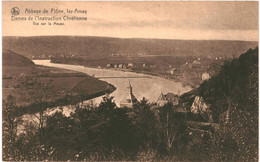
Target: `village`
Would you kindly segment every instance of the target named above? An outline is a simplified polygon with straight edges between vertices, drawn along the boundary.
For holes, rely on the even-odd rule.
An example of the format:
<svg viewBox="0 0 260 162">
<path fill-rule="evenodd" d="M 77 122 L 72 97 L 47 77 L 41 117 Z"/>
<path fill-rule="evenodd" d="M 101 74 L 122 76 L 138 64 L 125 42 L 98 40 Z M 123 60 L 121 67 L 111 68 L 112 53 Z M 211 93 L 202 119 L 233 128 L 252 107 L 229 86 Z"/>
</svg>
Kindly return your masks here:
<svg viewBox="0 0 260 162">
<path fill-rule="evenodd" d="M 206 115 L 207 120 L 204 121 L 207 123 L 213 123 L 213 120 L 212 115 L 210 111 L 210 106 L 206 104 L 206 103 L 202 97 L 198 96 L 194 96 L 194 100 L 191 105 L 186 105 L 188 104 L 182 101 L 181 102 L 181 97 L 179 89 L 178 90 L 178 94 L 175 94 L 171 92 L 163 93 L 161 92 L 156 101 L 151 107 L 151 110 L 155 110 L 159 108 L 163 107 L 167 104 L 170 104 L 173 108 L 175 112 L 180 113 L 186 113 L 184 114 L 190 113 L 196 115 Z M 120 101 L 120 105 L 119 108 L 126 108 L 131 109 L 135 107 L 133 106 L 139 103 L 139 102 L 137 98 L 135 96 L 133 92 L 133 88 L 129 80 L 129 84 L 126 88 L 126 92 L 123 99 Z M 226 113 L 222 115 L 220 120 L 224 121 L 228 120 L 228 116 L 229 112 L 224 112 Z M 207 77 L 205 81 L 209 79 Z M 225 115 L 225 117 L 222 116 Z"/>
</svg>

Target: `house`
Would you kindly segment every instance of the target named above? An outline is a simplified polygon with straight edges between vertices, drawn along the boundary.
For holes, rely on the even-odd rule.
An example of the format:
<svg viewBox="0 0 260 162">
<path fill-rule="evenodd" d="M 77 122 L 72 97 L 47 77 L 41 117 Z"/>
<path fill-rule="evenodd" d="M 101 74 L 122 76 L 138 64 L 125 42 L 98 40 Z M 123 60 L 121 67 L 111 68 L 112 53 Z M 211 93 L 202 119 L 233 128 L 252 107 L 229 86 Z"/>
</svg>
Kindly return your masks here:
<svg viewBox="0 0 260 162">
<path fill-rule="evenodd" d="M 123 68 L 123 64 L 119 64 L 118 67 L 119 68 Z"/>
<path fill-rule="evenodd" d="M 194 60 L 193 63 L 193 64 L 200 65 L 201 64 L 198 60 Z"/>
<path fill-rule="evenodd" d="M 169 73 L 173 75 L 174 74 L 176 73 L 176 68 L 173 68 L 169 70 Z"/>
<path fill-rule="evenodd" d="M 178 105 L 179 103 L 179 96 L 172 93 L 168 93 L 164 95 L 162 92 L 158 98 L 157 103 L 158 106 L 163 106 L 169 102 L 173 104 L 174 105 Z"/>
<path fill-rule="evenodd" d="M 107 68 L 110 68 L 111 66 L 111 64 L 107 64 Z"/>
<path fill-rule="evenodd" d="M 127 88 L 126 94 L 124 98 L 120 101 L 120 106 L 121 108 L 125 107 L 129 108 L 133 108 L 133 105 L 137 103 L 138 103 L 138 102 L 137 98 L 133 95 L 131 83 L 130 85 L 130 80 L 129 82 L 129 86 Z"/>
<path fill-rule="evenodd" d="M 115 64 L 114 67 L 115 68 L 119 67 Z"/>
<path fill-rule="evenodd" d="M 209 80 L 210 78 L 210 77 L 209 73 L 205 72 L 202 74 L 202 81 Z"/>
<path fill-rule="evenodd" d="M 199 67 L 201 64 L 202 63 L 197 60 L 194 60 L 192 63 L 191 67 Z"/>
<path fill-rule="evenodd" d="M 128 68 L 132 68 L 133 67 L 133 63 L 128 63 Z"/>
</svg>

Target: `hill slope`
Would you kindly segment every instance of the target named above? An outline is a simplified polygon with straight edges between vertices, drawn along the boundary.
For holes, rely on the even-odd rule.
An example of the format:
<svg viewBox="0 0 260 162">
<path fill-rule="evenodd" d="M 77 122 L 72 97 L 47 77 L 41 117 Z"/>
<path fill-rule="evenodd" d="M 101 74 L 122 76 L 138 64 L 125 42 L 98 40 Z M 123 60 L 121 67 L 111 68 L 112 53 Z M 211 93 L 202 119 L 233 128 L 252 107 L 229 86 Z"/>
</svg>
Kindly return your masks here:
<svg viewBox="0 0 260 162">
<path fill-rule="evenodd" d="M 202 84 L 199 89 L 199 95 L 203 97 L 208 104 L 212 105 L 213 114 L 218 115 L 222 113 L 228 109 L 228 107 L 232 107 L 236 109 L 245 111 L 254 112 L 258 112 L 258 48 L 253 49 L 255 50 L 250 49 L 245 53 L 240 56 L 239 58 L 227 61 L 223 65 L 219 74 L 208 81 Z"/>
<path fill-rule="evenodd" d="M 38 36 L 36 37 L 3 37 L 3 48 L 6 50 L 11 50 L 19 53 L 27 57 L 36 56 L 36 57 L 44 55 L 46 57 L 50 55 L 54 56 L 61 55 L 69 55 L 82 56 L 97 57 L 101 58 L 110 56 L 113 54 L 121 54 L 133 56 L 134 55 L 138 55 L 138 53 L 144 53 L 148 55 L 161 55 L 184 56 L 223 56 L 232 57 L 233 55 L 237 56 L 245 51 L 250 48 L 255 48 L 259 42 L 232 41 L 218 40 L 178 40 L 156 39 L 127 39 L 103 37 L 75 36 Z"/>
<path fill-rule="evenodd" d="M 21 55 L 19 55 L 9 50 L 5 52 L 3 52 L 2 59 L 4 60 L 2 65 L 5 67 L 27 67 L 34 66 L 34 63 L 32 61 L 25 57 Z"/>
<path fill-rule="evenodd" d="M 182 102 L 187 103 L 189 108 L 194 100 L 195 96 L 199 96 L 203 97 L 204 101 L 209 105 L 213 115 L 214 121 L 218 122 L 220 115 L 229 109 L 229 110 L 234 112 L 239 110 L 247 112 L 258 113 L 258 48 L 253 49 L 249 49 L 246 53 L 244 53 L 237 58 L 226 60 L 222 66 L 219 73 L 213 77 L 209 80 L 204 82 L 196 89 L 181 96 Z"/>
<path fill-rule="evenodd" d="M 3 86 L 2 84 L 3 95 L 2 99 L 6 100 L 9 95 L 15 97 L 16 101 L 16 106 L 19 107 L 17 110 L 18 115 L 37 112 L 37 105 L 41 102 L 45 104 L 45 108 L 71 104 L 102 95 L 113 92 L 116 88 L 111 85 L 86 74 L 74 71 L 60 69 L 41 66 L 36 66 L 32 61 L 25 57 L 10 51 L 5 51 L 3 54 Z"/>
</svg>

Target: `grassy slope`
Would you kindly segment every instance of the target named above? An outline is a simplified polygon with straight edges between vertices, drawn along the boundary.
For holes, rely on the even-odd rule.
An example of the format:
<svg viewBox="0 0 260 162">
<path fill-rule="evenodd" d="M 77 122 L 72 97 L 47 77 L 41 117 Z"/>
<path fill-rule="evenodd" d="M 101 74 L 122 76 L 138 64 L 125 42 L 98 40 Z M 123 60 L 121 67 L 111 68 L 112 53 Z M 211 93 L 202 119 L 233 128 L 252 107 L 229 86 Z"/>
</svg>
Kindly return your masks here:
<svg viewBox="0 0 260 162">
<path fill-rule="evenodd" d="M 3 53 L 3 99 L 4 101 L 9 94 L 15 96 L 16 100 L 18 106 L 22 107 L 23 112 L 20 112 L 20 114 L 27 112 L 26 107 L 27 107 L 34 103 L 29 104 L 28 100 L 30 99 L 30 96 L 22 94 L 23 93 L 27 93 L 16 86 L 20 84 L 20 79 L 25 76 L 32 78 L 36 78 L 45 83 L 51 81 L 51 86 L 55 90 L 54 99 L 50 105 L 55 106 L 60 104 L 64 105 L 69 104 L 67 99 L 63 98 L 69 94 L 73 94 L 74 97 L 78 97 L 79 93 L 84 93 L 81 99 L 83 100 L 98 96 L 103 94 L 112 92 L 115 88 L 113 86 L 106 83 L 83 73 L 55 68 L 46 67 L 42 66 L 36 66 L 28 59 L 22 56 L 12 52 L 8 51 Z"/>
</svg>

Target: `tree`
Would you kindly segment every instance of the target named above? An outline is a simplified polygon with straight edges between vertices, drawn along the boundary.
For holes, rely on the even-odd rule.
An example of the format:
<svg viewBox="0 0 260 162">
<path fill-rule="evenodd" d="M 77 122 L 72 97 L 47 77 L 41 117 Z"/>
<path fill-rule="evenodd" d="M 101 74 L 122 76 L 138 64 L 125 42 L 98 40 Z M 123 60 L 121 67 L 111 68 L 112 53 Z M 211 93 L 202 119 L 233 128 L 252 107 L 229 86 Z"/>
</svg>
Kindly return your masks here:
<svg viewBox="0 0 260 162">
<path fill-rule="evenodd" d="M 98 108 L 98 111 L 99 113 L 104 115 L 108 117 L 110 116 L 110 115 L 113 111 L 113 110 L 117 108 L 117 107 L 114 101 L 113 102 L 113 97 L 108 96 L 104 96 L 102 102 L 101 100 L 100 104 Z"/>
<path fill-rule="evenodd" d="M 172 103 L 169 103 L 163 106 L 164 107 L 159 108 L 158 119 L 159 127 L 162 133 L 163 141 L 163 142 L 166 146 L 166 150 L 169 152 L 172 148 L 175 141 L 176 142 L 183 133 L 185 129 L 185 120 L 183 115 L 181 114 L 176 113 L 174 110 Z"/>
<path fill-rule="evenodd" d="M 32 105 L 35 109 L 33 113 L 34 117 L 38 119 L 38 130 L 39 144 L 42 148 L 42 152 L 39 152 L 39 156 L 41 156 L 44 160 L 46 156 L 45 145 L 46 147 L 46 142 L 45 129 L 44 129 L 47 116 L 44 111 L 49 107 L 48 103 L 52 101 L 55 94 L 55 90 L 52 85 L 52 80 L 43 80 L 39 77 L 33 71 L 31 75 L 25 76 L 20 77 L 19 80 L 20 86 L 19 84 L 21 94 L 23 95 L 23 100 L 27 101 L 30 105 Z"/>
<path fill-rule="evenodd" d="M 217 117 L 222 113 L 227 110 L 228 121 L 223 125 L 221 125 L 220 130 L 216 130 L 212 137 L 213 137 L 209 144 L 209 146 L 211 160 L 222 161 L 236 161 L 240 160 L 247 161 L 257 161 L 258 147 L 258 75 L 258 48 L 254 49 L 255 50 L 250 49 L 238 58 L 235 58 L 231 61 L 227 61 L 222 67 L 219 74 L 207 82 L 204 82 L 200 88 L 201 95 L 205 98 L 206 101 L 212 105 L 213 114 Z"/>
<path fill-rule="evenodd" d="M 48 160 L 65 160 L 72 159 L 77 152 L 78 151 L 76 146 L 78 145 L 77 140 L 76 138 L 80 138 L 77 134 L 77 132 L 75 128 L 75 121 L 70 118 L 63 115 L 62 112 L 57 112 L 51 116 L 48 117 L 46 121 L 46 126 L 44 127 L 46 136 L 48 136 L 48 137 L 45 142 L 45 147 L 46 151 L 48 154 Z M 85 143 L 81 143 L 79 144 L 83 144 Z"/>
<path fill-rule="evenodd" d="M 243 110 L 238 110 L 233 113 L 229 123 L 221 126 L 220 130 L 216 130 L 213 134 L 208 146 L 210 160 L 217 161 L 258 161 L 258 114 L 254 112 L 247 112 Z"/>
<path fill-rule="evenodd" d="M 155 114 L 151 109 L 151 105 L 152 106 L 144 97 L 140 102 L 135 105 L 134 104 L 133 110 L 134 114 L 133 119 L 133 123 L 136 127 L 136 134 L 138 141 L 142 147 L 147 147 L 156 148 L 157 145 L 158 147 L 158 137 L 157 126 L 157 122 Z"/>
<path fill-rule="evenodd" d="M 199 88 L 199 95 L 205 99 L 206 103 L 212 105 L 211 109 L 213 114 L 214 121 L 218 122 L 219 115 L 226 111 L 230 119 L 230 116 L 235 109 L 239 109 L 252 108 L 257 104 L 258 98 L 257 89 L 258 91 L 258 48 L 257 48 L 253 50 L 251 49 L 249 50 L 238 58 L 233 58 L 233 60 L 226 60 L 220 70 L 218 75 L 215 76 L 208 81 L 204 82 Z"/>
<path fill-rule="evenodd" d="M 15 99 L 13 96 L 9 95 L 6 100 L 6 101 L 3 102 L 3 118 L 2 122 L 3 130 L 3 160 L 9 161 L 10 160 L 19 160 L 18 148 L 16 146 L 17 136 L 18 124 L 20 123 L 19 119 L 17 119 L 15 115 L 16 103 Z"/>
</svg>

